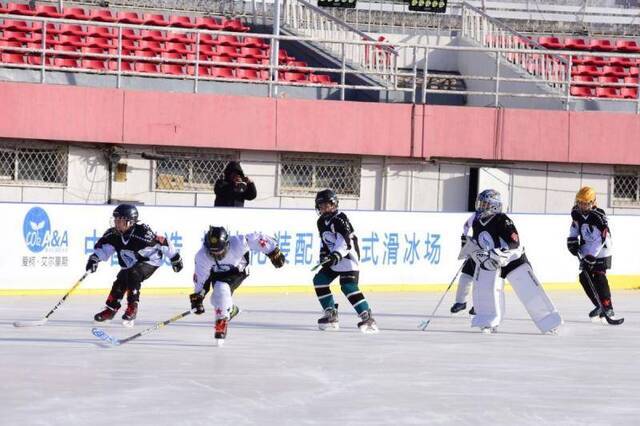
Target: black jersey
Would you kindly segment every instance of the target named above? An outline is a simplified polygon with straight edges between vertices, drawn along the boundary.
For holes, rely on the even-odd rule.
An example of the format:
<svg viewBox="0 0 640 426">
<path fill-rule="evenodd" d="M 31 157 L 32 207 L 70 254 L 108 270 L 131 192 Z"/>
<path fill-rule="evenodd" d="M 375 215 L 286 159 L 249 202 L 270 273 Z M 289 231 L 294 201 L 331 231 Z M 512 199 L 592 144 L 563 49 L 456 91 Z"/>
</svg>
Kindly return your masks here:
<svg viewBox="0 0 640 426">
<path fill-rule="evenodd" d="M 339 252 L 343 259 L 337 264 L 330 268 L 338 272 L 358 270 L 358 266 L 360 257 L 360 253 L 357 236 L 355 235 L 353 226 L 347 217 L 345 213 L 337 211 L 329 216 L 323 215 L 318 218 L 317 225 L 322 244 L 320 252 L 321 259 L 333 252 Z"/>
<path fill-rule="evenodd" d="M 580 252 L 582 256 L 592 255 L 597 258 L 606 258 L 611 257 L 611 242 L 610 237 L 611 233 L 606 215 L 603 209 L 594 207 L 584 215 L 576 205 L 571 212 L 572 223 L 570 229 L 570 237 L 578 238 L 580 245 Z"/>
<path fill-rule="evenodd" d="M 171 243 L 163 236 L 156 235 L 147 224 L 136 223 L 129 230 L 122 234 L 118 233 L 114 228 L 109 228 L 97 242 L 94 247 L 94 252 L 99 256 L 102 261 L 108 260 L 114 252 L 117 254 L 119 265 L 123 268 L 128 269 L 140 262 L 144 262 L 156 266 L 161 266 L 163 254 L 170 258 L 174 257 L 177 252 Z"/>
<path fill-rule="evenodd" d="M 499 213 L 483 219 L 477 215 L 473 221 L 472 227 L 473 233 L 473 238 L 483 250 L 490 250 L 495 248 L 509 250 L 520 248 L 520 242 L 518 232 L 512 220 L 505 213 Z M 502 268 L 501 275 L 503 278 L 514 269 L 523 264 L 528 262 L 524 252 L 522 255 L 509 263 Z"/>
</svg>

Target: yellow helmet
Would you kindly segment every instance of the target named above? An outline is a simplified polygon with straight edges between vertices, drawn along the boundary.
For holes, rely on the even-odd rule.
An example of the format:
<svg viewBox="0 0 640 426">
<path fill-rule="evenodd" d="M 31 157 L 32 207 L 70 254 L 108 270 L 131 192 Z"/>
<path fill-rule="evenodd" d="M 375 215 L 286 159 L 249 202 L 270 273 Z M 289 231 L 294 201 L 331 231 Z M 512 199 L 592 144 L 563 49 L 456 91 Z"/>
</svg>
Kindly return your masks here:
<svg viewBox="0 0 640 426">
<path fill-rule="evenodd" d="M 596 192 L 592 187 L 586 186 L 580 189 L 577 193 L 575 199 L 576 203 L 580 202 L 583 203 L 591 203 L 595 204 L 596 200 Z"/>
</svg>

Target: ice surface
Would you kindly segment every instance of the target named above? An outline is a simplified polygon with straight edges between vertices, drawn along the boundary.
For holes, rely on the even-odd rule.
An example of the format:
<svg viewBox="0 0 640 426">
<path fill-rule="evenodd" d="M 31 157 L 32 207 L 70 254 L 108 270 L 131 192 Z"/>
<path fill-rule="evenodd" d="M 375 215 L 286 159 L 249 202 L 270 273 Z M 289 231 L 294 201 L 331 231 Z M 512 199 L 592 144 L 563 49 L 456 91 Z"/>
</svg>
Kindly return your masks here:
<svg viewBox="0 0 640 426">
<path fill-rule="evenodd" d="M 550 293 L 566 322 L 559 336 L 540 335 L 513 293 L 507 293 L 507 316 L 496 335 L 484 335 L 469 326 L 469 316 L 450 317 L 451 293 L 425 333 L 416 329 L 420 321 L 432 311 L 441 293 L 366 293 L 381 331 L 378 335 L 364 335 L 356 329 L 357 318 L 342 294 L 335 296 L 340 305 L 341 331 L 321 333 L 315 326 L 321 310 L 313 294 L 266 295 L 236 294 L 235 301 L 244 311 L 230 323 L 228 340 L 223 348 L 214 347 L 212 309 L 200 316 L 190 315 L 179 321 L 119 347 L 108 347 L 91 334 L 93 315 L 101 309 L 104 297 L 72 295 L 44 327 L 13 328 L 14 320 L 40 319 L 60 297 L 0 297 L 0 425 L 354 425 L 439 424 L 472 425 L 640 425 L 640 320 L 640 291 L 614 291 L 615 309 L 627 321 L 621 326 L 593 324 L 586 317 L 591 307 L 585 295 L 577 291 Z M 143 292 L 138 321 L 133 329 L 124 328 L 118 321 L 104 329 L 122 339 L 188 309 L 188 296 L 145 296 Z"/>
</svg>

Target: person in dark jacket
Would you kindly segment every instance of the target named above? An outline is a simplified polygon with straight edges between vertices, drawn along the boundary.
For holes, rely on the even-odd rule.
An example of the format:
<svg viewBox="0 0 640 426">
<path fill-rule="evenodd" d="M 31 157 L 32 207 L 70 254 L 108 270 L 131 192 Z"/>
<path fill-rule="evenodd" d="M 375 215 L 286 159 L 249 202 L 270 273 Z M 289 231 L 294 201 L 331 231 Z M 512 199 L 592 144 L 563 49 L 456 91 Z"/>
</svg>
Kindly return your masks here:
<svg viewBox="0 0 640 426">
<path fill-rule="evenodd" d="M 244 207 L 244 200 L 254 200 L 257 195 L 255 183 L 245 176 L 243 171 L 239 162 L 235 161 L 230 161 L 225 168 L 224 173 L 224 178 L 216 181 L 214 189 L 216 196 L 214 206 L 219 207 Z"/>
</svg>

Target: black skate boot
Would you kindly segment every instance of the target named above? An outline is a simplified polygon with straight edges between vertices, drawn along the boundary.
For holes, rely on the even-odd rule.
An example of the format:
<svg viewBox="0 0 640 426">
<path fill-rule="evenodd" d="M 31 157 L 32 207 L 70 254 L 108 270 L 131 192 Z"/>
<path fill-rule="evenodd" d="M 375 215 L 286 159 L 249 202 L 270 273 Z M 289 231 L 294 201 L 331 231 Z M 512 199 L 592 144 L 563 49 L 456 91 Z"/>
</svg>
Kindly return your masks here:
<svg viewBox="0 0 640 426">
<path fill-rule="evenodd" d="M 466 302 L 461 303 L 455 302 L 450 309 L 451 314 L 455 314 L 466 309 Z"/>
<path fill-rule="evenodd" d="M 135 319 L 136 319 L 138 308 L 138 302 L 131 302 L 133 303 L 129 303 L 125 312 L 122 317 L 123 321 L 123 325 L 127 327 L 133 327 Z"/>
<path fill-rule="evenodd" d="M 326 330 L 331 329 L 338 330 L 339 328 L 338 313 L 337 309 L 339 304 L 335 304 L 334 308 L 326 308 L 323 315 L 317 322 L 320 330 Z"/>
<path fill-rule="evenodd" d="M 94 320 L 97 322 L 103 322 L 112 320 L 117 312 L 117 309 L 114 309 L 108 306 L 106 306 L 104 310 L 98 313 L 94 316 Z"/>
<path fill-rule="evenodd" d="M 469 315 L 476 315 L 476 313 L 474 307 L 472 307 L 469 311 Z"/>
<path fill-rule="evenodd" d="M 224 318 L 216 320 L 214 337 L 218 346 L 223 346 L 227 333 L 228 318 Z"/>
<path fill-rule="evenodd" d="M 596 308 L 589 312 L 588 316 L 592 322 L 599 322 L 602 315 L 602 311 L 600 307 L 596 307 Z"/>
<path fill-rule="evenodd" d="M 377 333 L 379 330 L 375 321 L 372 316 L 370 309 L 359 314 L 362 321 L 358 322 L 357 326 L 360 330 L 362 332 L 366 334 L 370 334 Z"/>
</svg>

